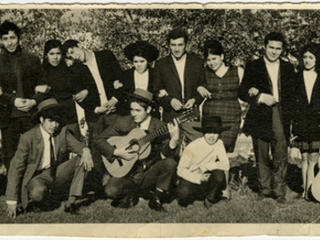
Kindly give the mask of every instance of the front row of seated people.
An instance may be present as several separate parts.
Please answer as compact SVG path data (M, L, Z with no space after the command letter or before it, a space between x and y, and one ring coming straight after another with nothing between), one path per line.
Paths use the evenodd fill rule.
M186 206L192 202L196 196L203 195L205 199L204 204L208 208L222 198L222 190L227 188L226 174L229 169L229 162L222 141L218 139L220 133L229 128L222 126L220 117L203 118L201 132L205 135L191 143L184 151L180 160L176 161L179 150L179 125L176 119L171 123L167 124L151 116L150 114L154 105L152 93L142 89L136 89L129 102L130 108L130 115L119 117L115 123L106 129L94 139L94 145L110 164L116 161L128 162L135 161L129 172L122 177L111 176L104 186L104 190L107 197L113 199L112 206L126 208L134 206L138 203L139 197L149 198L149 207L156 211L165 211L163 204L177 187L179 205ZM6 196L9 217L15 217L18 205L27 210L27 207L45 199L51 188L58 187L72 178L68 200L65 206L65 211L73 213L77 211L76 199L81 197L86 174L93 168L93 162L90 151L84 144L78 141L64 125L63 117L66 107L58 104L56 100L51 98L43 101L38 106L38 112L32 117L40 121L38 125L22 135L15 155L8 173L8 182ZM151 142L151 152L145 159L139 159L139 152L133 148L128 148L129 143L117 148L106 141L112 137L119 136L125 136L137 128L147 134L158 128L166 129L170 133L159 136ZM69 159L69 151L76 153L76 157Z

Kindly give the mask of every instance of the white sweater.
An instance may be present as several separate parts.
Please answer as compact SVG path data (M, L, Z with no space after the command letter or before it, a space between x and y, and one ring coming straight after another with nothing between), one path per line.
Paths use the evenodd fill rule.
M188 145L185 149L179 162L177 173L180 177L186 180L196 184L201 184L200 180L203 173L207 171L216 170L216 169L221 170L227 171L230 167L229 160L227 156L223 142L219 139L215 144L209 145L203 137L202 137L195 140Z

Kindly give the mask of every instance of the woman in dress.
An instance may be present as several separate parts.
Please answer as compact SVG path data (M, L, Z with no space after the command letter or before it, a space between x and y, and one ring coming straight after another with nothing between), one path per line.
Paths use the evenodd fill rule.
M300 58L303 66L301 70L297 74L296 93L293 100L294 102L292 106L293 109L292 114L293 121L292 122L292 134L293 138L291 151L296 153L301 154L302 160L303 193L297 196L308 200L308 191L314 179L314 167L319 160L320 138L320 78L319 74L320 66L320 55L319 46L313 42L303 47Z
M150 65L154 61L158 58L159 52L157 48L147 42L143 41L138 41L129 45L124 49L124 53L126 57L133 63L133 67L123 72L122 80L121 81L123 85L121 90L127 93L133 94L136 88L140 88L148 91L153 93L153 70ZM125 107L128 104L124 103L120 112L125 115L129 113L129 108ZM155 108L152 113L152 116L160 118L159 108ZM125 101L129 100L126 96Z
M206 63L206 88L202 87L198 87L199 93L206 99L203 105L203 117L210 116L221 116L223 127L231 126L230 130L221 133L220 138L224 143L227 153L232 153L234 150L236 140L238 135L241 118L241 109L238 98L239 75L244 72L242 70L232 66L226 66L224 62L224 51L220 42L215 40L205 42L204 47L204 55Z

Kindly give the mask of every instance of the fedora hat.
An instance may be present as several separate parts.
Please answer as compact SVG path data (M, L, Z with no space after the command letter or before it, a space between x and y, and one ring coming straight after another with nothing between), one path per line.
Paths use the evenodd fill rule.
M36 113L32 116L33 120L38 121L39 121L39 118L42 111L44 110L56 108L60 110L61 110L62 114L63 114L69 110L69 107L65 105L59 105L56 99L52 98L51 98L44 100L38 104L37 109L38 109Z
M131 61L133 61L134 56L140 56L146 59L149 63L157 59L159 55L159 53L158 49L154 46L145 41L138 41L125 47L124 51L124 55Z
M152 93L148 91L143 89L138 88L136 89L135 90L133 94L129 93L125 93L128 95L132 98L135 98L140 100L148 104L153 105L157 105L153 100L153 95Z
M232 126L222 127L222 124L221 117L217 116L213 116L211 117L203 117L201 123L202 127L192 127L196 130L205 133L220 133L229 130L231 127Z

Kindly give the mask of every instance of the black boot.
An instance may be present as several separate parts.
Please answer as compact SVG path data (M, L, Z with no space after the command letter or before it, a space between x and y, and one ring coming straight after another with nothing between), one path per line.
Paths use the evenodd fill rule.
M166 212L166 210L164 209L160 200L162 195L163 195L163 192L160 192L160 191L156 189L153 194L152 194L148 204L150 208L156 211L162 212Z

